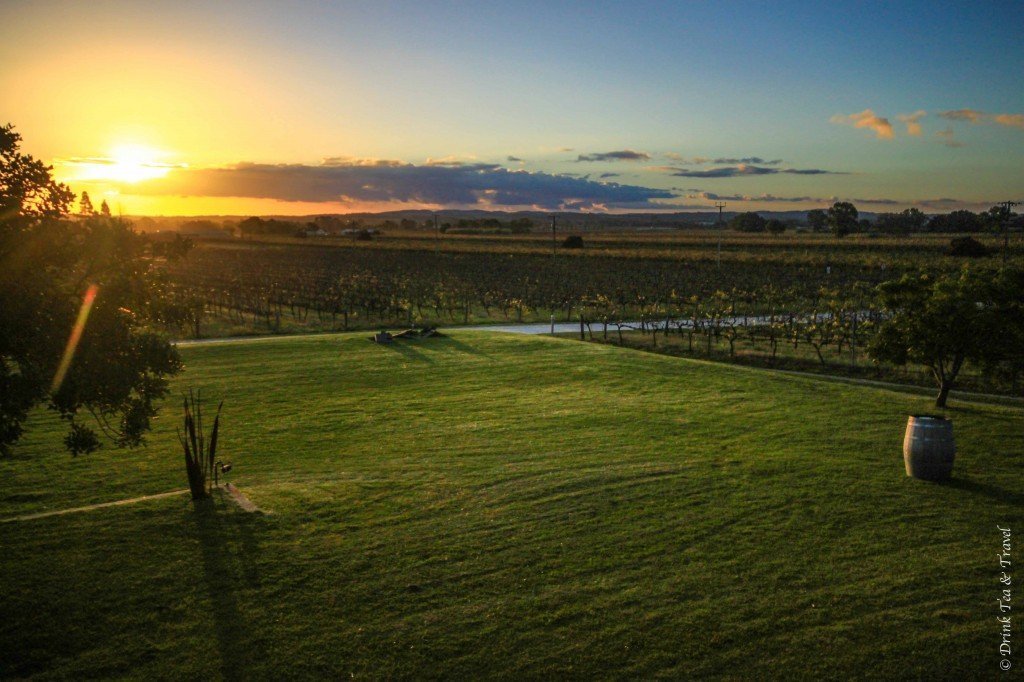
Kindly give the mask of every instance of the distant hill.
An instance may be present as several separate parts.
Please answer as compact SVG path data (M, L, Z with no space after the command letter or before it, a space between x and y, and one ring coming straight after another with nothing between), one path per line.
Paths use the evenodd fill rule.
M629 213L619 214L535 211L494 211L471 209L446 209L437 211L423 210L400 210L372 213L368 212L341 214L334 213L312 214L303 216L267 215L259 217L304 224L319 218L333 218L346 223L362 226L380 226L388 222L398 226L404 221L412 221L422 228L437 215L439 224L456 225L460 220L469 221L496 219L504 223L525 218L533 221L535 230L546 228L554 215L560 229L574 229L583 231L606 229L693 229L715 225L720 217L714 210L665 213ZM178 230L187 224L206 223L230 228L248 216L211 215L207 216L129 216L142 231ZM807 211L757 211L761 216L785 221L806 222ZM739 212L724 211L721 218L727 222ZM877 213L861 212L859 217L874 220Z

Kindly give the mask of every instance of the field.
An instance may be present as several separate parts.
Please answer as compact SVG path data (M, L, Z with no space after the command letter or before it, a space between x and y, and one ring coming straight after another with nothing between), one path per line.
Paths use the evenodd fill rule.
M820 345L821 358L806 338L796 346L782 335L783 340L776 343L774 351L763 329L745 327L727 328L718 337L712 336L709 351L707 331L690 333L690 329L672 330L668 334L637 330L633 327L623 327L621 334L616 326L610 324L606 331L602 324L596 323L585 328L584 338L589 341L615 344L634 349L686 357L758 367L899 384L909 387L915 386L928 391L936 392L936 380L927 367L910 364L895 366L872 361L863 345L851 348L848 338L837 337L830 345ZM957 390L973 394L976 400L983 395L999 396L996 401L1024 401L1024 384L1020 375L1000 375L969 364L956 381ZM558 334L562 337L580 339L579 332Z
M885 311L874 291L879 283L906 275L957 273L962 267L991 273L1003 263L1002 241L997 235L975 235L990 252L981 258L948 255L950 234L889 235L859 234L842 239L823 234L760 235L723 230L678 231L649 233L587 232L584 249L552 248L543 235L446 235L438 240L421 231L385 231L370 242L338 238L277 238L202 240L186 258L168 264L170 288L186 313L168 332L179 337L194 338L391 328L418 325L462 325L585 321L602 329L607 325L672 321L673 334L663 342L691 345L695 336L708 351L727 347L717 358L749 360L763 356L803 368L850 374L845 359L860 366L854 373L905 383L931 383L931 372L922 366L875 365L866 357L869 344ZM1019 361L981 368L969 365L961 377L962 386L972 391L1022 396L1024 365ZM1007 263L1024 266L1024 243L1016 232L1008 241ZM746 316L767 317L771 322L744 323L728 322ZM832 321L825 324L807 324L820 315ZM678 323L690 320L688 332Z
M943 485L906 478L899 451L907 414L930 410L927 397L550 338L455 331L450 337L377 347L356 334L182 347L187 366L174 388L200 387L209 401L225 399L223 450L236 466L230 477L265 513L245 514L223 498L196 511L186 496L0 525L4 560L0 564L0 676L270 679L291 677L512 678L774 677L964 679L997 676L997 524L1018 528L1024 496L1024 409L957 402L950 410L959 448L954 480ZM14 457L0 461L0 519L185 488L184 466L174 436L177 397L166 405L145 449L106 450L74 459L64 452L53 414L39 413Z

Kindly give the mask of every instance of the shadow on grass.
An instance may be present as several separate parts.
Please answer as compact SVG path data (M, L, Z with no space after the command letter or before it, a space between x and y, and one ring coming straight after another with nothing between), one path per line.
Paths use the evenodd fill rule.
M409 340L395 340L388 344L382 344L382 347L390 350L404 357L409 360L431 364L435 362L415 347L415 341Z
M489 358L490 356L474 346L467 344L449 336L446 336L428 340L432 345L440 349L448 349Z
M196 505L194 516L201 546L203 565L203 577L213 611L213 620L222 677L228 680L242 680L251 678L249 667L262 656L259 647L253 645L249 624L238 600L238 590L259 588L259 577L256 559L259 549L251 528L256 515L233 513L228 507L231 503L216 492L213 497Z
M945 487L987 497L998 502L1009 505L1024 505L1024 494L985 483L981 483L973 480L960 478L953 478L947 481L937 482L935 484Z

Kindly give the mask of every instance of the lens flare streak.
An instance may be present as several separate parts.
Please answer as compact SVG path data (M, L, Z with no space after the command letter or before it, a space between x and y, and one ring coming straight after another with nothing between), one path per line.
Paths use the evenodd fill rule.
M61 361L53 380L51 387L51 393L56 393L60 388L66 376L83 333L94 301L98 293L99 287L94 284L89 286L83 298L83 302L76 321L70 335Z

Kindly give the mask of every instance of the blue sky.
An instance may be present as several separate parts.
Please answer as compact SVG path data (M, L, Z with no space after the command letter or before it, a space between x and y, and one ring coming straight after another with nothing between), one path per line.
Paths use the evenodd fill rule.
M441 180L449 184L491 173L499 195L510 182L574 189L555 178L566 173L591 184L613 183L652 189L651 206L707 206L715 195L752 208L804 208L842 198L895 202L863 206L867 211L918 206L981 208L994 201L1024 198L1024 46L1024 3L432 3L50 2L8 2L0 36L0 86L15 95L6 112L25 137L27 150L53 163L73 186L118 194L130 205L188 212L247 200L254 209L282 203L281 212L307 212L310 203L339 210L381 203L429 204L446 199L445 192L410 190L439 176L423 170L429 162L464 166ZM156 156L140 162L168 169L166 177L103 177L81 161L113 158L127 144ZM371 198L351 191L361 171L318 169L328 157L334 166L367 167L371 158L408 165L374 181L397 183ZM231 173L242 162L258 165L262 174L282 173L282 187L313 181L329 191L298 194L326 198L312 203L252 181L253 169ZM602 202L600 188L589 188L581 209L615 210L622 191ZM580 156L630 150L647 156L638 160L578 161ZM912 135L900 115L917 120L919 135ZM714 163L755 158L781 164ZM511 177L508 170L533 174L532 178Z

